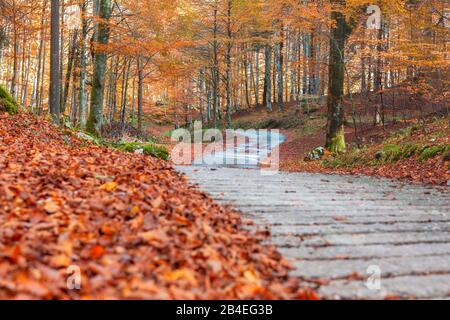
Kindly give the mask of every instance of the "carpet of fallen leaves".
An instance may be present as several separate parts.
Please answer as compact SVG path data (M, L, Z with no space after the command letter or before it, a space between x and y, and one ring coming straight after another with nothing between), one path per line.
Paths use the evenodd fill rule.
M312 135L305 137L295 137L288 131L282 132L288 137L288 141L281 146L281 170L292 172L307 172L333 174L354 175L364 175L404 180L410 182L418 184L437 185L446 186L450 180L449 161L443 161L442 156L435 157L424 161L420 161L417 156L391 163L383 164L375 167L367 166L359 166L351 168L329 168L324 166L321 161L304 161L305 154L311 150L313 145L323 145L323 141L320 143L323 136ZM435 122L437 121L430 120L427 124L427 132L422 131L418 131L408 138L411 142L427 141L433 145L436 141L430 142L428 136L434 132L439 131L449 131L449 125L444 121ZM366 144L370 149L369 155L370 159L374 159L377 151L381 149L382 143L390 133L388 132L379 138L379 142ZM448 134L437 139L442 144L448 144L450 140L450 136ZM352 141L352 134L346 135L346 141Z
M305 172L330 174L351 175L362 175L402 180L417 184L446 186L450 178L450 173L447 168L449 164L444 162L439 158L430 159L426 161L419 161L413 158L411 158L394 163L386 164L376 168L364 167L361 166L353 168L328 168L322 165L321 161L307 162L301 160L287 161L281 164L282 170L290 172Z
M88 144L62 132L44 119L25 114L14 116L2 114L0 118L0 299L301 299L316 299L316 295L307 289L300 288L297 280L288 277L289 265L272 246L263 244L264 233L247 231L245 225L251 223L244 221L238 213L215 204L211 199L191 185L166 162L145 156L124 153ZM82 276L81 290L69 290L67 284L69 266L79 266Z

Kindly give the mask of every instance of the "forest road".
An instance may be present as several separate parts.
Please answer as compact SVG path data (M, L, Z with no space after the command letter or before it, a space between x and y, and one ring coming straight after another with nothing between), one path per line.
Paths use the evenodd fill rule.
M269 226L272 234L271 241L294 267L291 275L299 277L308 285L317 286L318 294L325 299L372 299L395 298L450 299L450 191L448 187L424 187L386 179L332 175L280 172L273 175L263 175L259 169L199 166L177 167L202 190L210 194L214 199L223 204L230 204L243 213L245 217L253 220L256 227Z

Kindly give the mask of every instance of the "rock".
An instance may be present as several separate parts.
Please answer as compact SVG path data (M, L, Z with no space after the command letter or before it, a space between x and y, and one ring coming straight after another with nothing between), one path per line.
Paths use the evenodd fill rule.
M90 141L92 142L94 139L94 138L85 133L81 132L77 132L76 137L83 140Z
M134 151L134 154L140 155L144 155L144 149L140 148L142 149L138 149Z
M384 157L384 152L380 151L378 151L375 155L375 159L378 160L382 159L383 155Z
M325 154L325 148L320 146L321 147L317 147L307 154L307 155L304 160L307 161L313 161L320 160Z

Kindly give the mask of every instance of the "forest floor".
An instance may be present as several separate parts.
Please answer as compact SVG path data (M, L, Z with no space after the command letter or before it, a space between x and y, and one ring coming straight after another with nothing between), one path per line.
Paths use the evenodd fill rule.
M44 119L25 114L13 116L0 113L0 299L125 299L129 298L158 299L256 299L318 298L311 290L300 288L298 279L288 277L289 265L273 246L264 244L267 238L266 232L248 231L250 221L243 219L237 211L215 204L213 200L193 186L167 162L147 156L132 154L94 145L76 138L71 131L62 131ZM81 290L69 290L67 284L70 276L67 272L73 266L81 270Z
M288 138L280 147L280 166L282 171L299 172L334 173L343 174L379 176L400 179L418 183L440 185L446 185L450 178L449 156L450 148L450 127L448 117L437 117L430 115L420 122L412 119L405 119L395 122L389 122L384 126L373 126L371 116L363 118L366 123L358 127L358 139L356 139L355 131L350 118L347 123L345 132L348 149L346 154L337 156L327 155L317 161L310 161L305 157L315 148L325 145L326 115L326 107L322 105L311 105L308 112L295 113L295 104L285 104L285 110L281 113L276 111L270 112L261 107L255 111L238 113L233 119L235 128L278 129Z
M355 132L350 106L346 105L347 120L345 130L347 149L346 154L334 156L327 154L319 160L309 161L306 157L312 150L325 144L326 118L327 111L325 104L310 104L303 112L297 113L295 102L285 103L283 112L278 112L275 104L271 113L263 106L246 111L239 111L233 117L233 128L238 129L278 129L287 139L280 147L280 170L291 172L306 172L377 176L398 179L420 184L445 185L450 181L450 125L448 116L430 110L419 121L420 115L414 106L407 107L407 103L401 108L402 112L389 110L385 126L374 126L370 108L356 104L357 120L357 136ZM165 117L159 117L159 121L154 119L147 124L147 132L159 142L167 145L170 150L175 144L169 140L173 125L159 122Z

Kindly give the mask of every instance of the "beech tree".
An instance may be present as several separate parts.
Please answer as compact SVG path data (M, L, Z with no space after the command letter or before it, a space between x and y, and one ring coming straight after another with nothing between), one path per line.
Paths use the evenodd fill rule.
M365 22L373 15L365 13L369 5L363 0L332 1L314 0L303 1L233 0L138 0L131 3L120 0L59 0L61 33L56 37L56 11L50 10L56 4L47 0L9 0L0 2L0 83L9 89L22 108L37 113L48 113L73 125L99 133L103 125L136 126L138 130L145 131L150 123L144 119L162 117L175 126L189 125L197 118L203 121L205 126L232 127L234 114L243 111L252 112L262 106L269 112L275 109L286 113L294 105L297 118L311 117L311 110L320 109L326 99L328 107L328 125L323 134L327 147L336 152L344 151L345 110L352 118L353 132L368 125L373 126L405 119L404 110L398 106L397 99L411 99L408 103L419 111L442 108L448 96L448 13L448 4L439 0L417 1L377 1L381 14L381 28L371 31ZM80 24L75 29L68 23L74 7L78 8ZM361 105L357 112L350 113L350 96L355 105ZM60 107L55 100L60 95ZM350 19L353 31L349 33Z
M59 123L59 119L61 107L60 102L61 83L60 72L60 4L59 0L51 0L51 42L50 69L50 90L49 94L50 106L50 113L55 123Z
M96 40L95 56L91 94L91 101L89 118L87 124L87 129L91 132L96 133L100 133L103 117L103 105L105 85L106 62L107 58L105 47L108 44L110 33L109 19L111 18L112 9L111 0L100 0L99 13L99 21L96 28L97 28L95 42Z
M328 97L327 104L328 112L327 116L328 120L327 125L326 148L332 152L340 153L346 150L345 140L344 117L344 92L345 60L345 43L351 31L350 27L346 22L344 14L338 8L331 12L331 16L333 25L331 29L330 43L329 66ZM340 0L334 0L332 4L344 5L346 1Z

